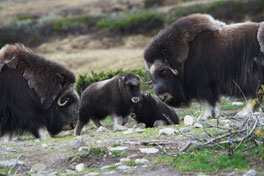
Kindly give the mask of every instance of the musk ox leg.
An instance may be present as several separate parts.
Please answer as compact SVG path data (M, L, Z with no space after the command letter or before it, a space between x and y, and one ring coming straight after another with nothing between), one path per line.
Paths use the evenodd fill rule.
M121 126L122 122L122 120L123 118L119 116L113 116L114 125L113 128L114 131L123 131L128 129L124 126Z
M13 133L14 132L9 132L5 134L4 134L2 138L4 143L8 143L8 142L12 141Z
M164 121L162 120L156 120L153 125L155 127L166 125L168 124Z
M93 122L96 127L98 128L102 126L103 126L100 121L101 120L93 119L92 120Z
M252 99L250 99L246 102L248 103L235 115L238 116L246 116L250 114L251 113L253 113L254 106L252 102Z
M127 116L122 119L122 124L121 125L123 126L128 122L129 116Z
M75 136L80 135L83 128L85 124L84 122L80 121L78 121L76 126L74 134Z
M219 111L217 106L215 107L214 107L207 102L206 101L202 101L201 106L202 104L202 111L200 115L197 120L200 121L207 120L209 118L214 118L218 116L219 115Z
M50 135L46 128L41 128L38 130L39 138L42 139L47 139L52 137Z

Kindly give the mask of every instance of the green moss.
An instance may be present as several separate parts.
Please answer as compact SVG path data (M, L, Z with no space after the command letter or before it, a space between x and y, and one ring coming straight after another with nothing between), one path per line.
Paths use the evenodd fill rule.
M111 151L113 155L114 156L118 157L122 157L126 155L126 152L122 152L117 150L112 150L114 151Z
M16 20L19 21L32 20L32 21L37 19L38 18L34 15L30 14L26 14L24 15L20 15L15 17Z

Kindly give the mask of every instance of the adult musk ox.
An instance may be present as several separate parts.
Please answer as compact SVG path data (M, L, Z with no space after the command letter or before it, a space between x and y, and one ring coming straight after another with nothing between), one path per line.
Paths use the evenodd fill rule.
M75 131L75 135L80 135L82 129L85 124L91 119L97 128L101 127L102 125L99 121L105 119L107 115L111 115L114 121L113 130L122 130L124 129L123 125L127 122L129 114L130 114L132 105L139 102L141 93L140 90L140 78L132 73L128 73L126 74L120 74L110 79L103 81L94 83L87 87L84 91L81 96L81 102L79 114L79 119Z
M164 125L170 125L171 123L175 124L179 124L179 120L177 115L173 109L169 107L164 103L156 97L151 96L149 93L143 93L142 97L138 103L136 104L132 110L132 118L138 122L136 123L144 123L146 128L147 127L154 127ZM167 118L166 118L167 116L170 120L169 122Z
M264 60L263 54L264 50L264 23L256 23L250 22L228 25L212 18L211 16L202 14L192 14L178 20L162 31L157 35L145 50L144 57L148 69L154 86L155 93L165 102L170 105L177 106L185 105L189 104L192 99L196 99L202 102L203 110L199 119L206 119L216 113L215 106L221 95L225 95L239 97L243 97L243 93L249 100L256 97L256 89L258 85L263 84Z
M32 51L21 44L14 45L5 45L0 51L0 110L1 136L3 136L5 141L11 140L14 133L21 134L26 131L32 133L37 138L46 138L50 135L54 135L60 132L64 126L73 121L77 121L78 114L79 98L77 94L73 89L75 78L74 74L63 66L57 63L45 59L36 54Z

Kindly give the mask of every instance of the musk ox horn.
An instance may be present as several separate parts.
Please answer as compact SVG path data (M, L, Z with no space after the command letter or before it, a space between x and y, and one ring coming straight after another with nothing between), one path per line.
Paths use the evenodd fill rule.
M69 99L67 98L65 102L62 103L61 100L63 96L61 96L58 100L57 102L58 106L62 107L63 106L64 106L68 103Z
M152 81L148 81L146 82L142 82L145 84L152 84Z
M171 72L176 76L179 74L177 70L175 69L170 68L172 67L168 67Z
M135 119L136 118L136 114L135 113L131 113L130 116L131 118Z
M140 100L140 98L138 97L132 97L131 100L133 103L138 103Z

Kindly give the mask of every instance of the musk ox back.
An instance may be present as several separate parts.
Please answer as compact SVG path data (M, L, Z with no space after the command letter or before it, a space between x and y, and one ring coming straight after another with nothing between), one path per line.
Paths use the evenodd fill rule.
M140 102L135 105L132 111L134 114L133 113L134 118L137 122L138 123L144 123L146 127L154 127L162 125L170 125L171 123L175 124L179 124L179 120L177 115L173 109L169 107L164 103L156 97L150 96L152 95L148 93L144 93L146 94L143 94L141 99ZM166 117L168 117L171 121L170 123Z
M157 35L145 50L144 57L148 69L154 86L155 93L165 102L171 105L176 106L188 105L192 99L196 99L202 102L203 106L203 111L198 119L206 119L216 113L215 106L221 95L225 95L239 97L243 97L243 93L249 99L256 97L256 89L258 85L263 84L264 80L264 54L264 23L253 23L249 22L229 25L214 19L210 15L194 14L182 18L172 24Z
M130 114L132 105L135 103L138 103L140 95L140 77L131 73L126 74L120 74L110 79L103 81L94 83L87 87L81 96L81 102L79 116L79 120L76 127L75 135L80 135L82 129L85 124L91 119L97 128L101 127L102 125L99 121L105 119L107 115L111 115L114 121L114 130L122 130L125 128L120 125L124 125L128 119L128 115Z
M1 136L5 136L7 140L11 140L14 133L18 133L21 134L26 131L32 133L35 137L40 138L50 137L48 135L54 135L60 132L64 126L73 121L76 121L78 114L79 98L73 87L75 80L73 73L60 64L45 59L39 56L32 51L21 44L14 45L5 45L0 51L0 110Z

